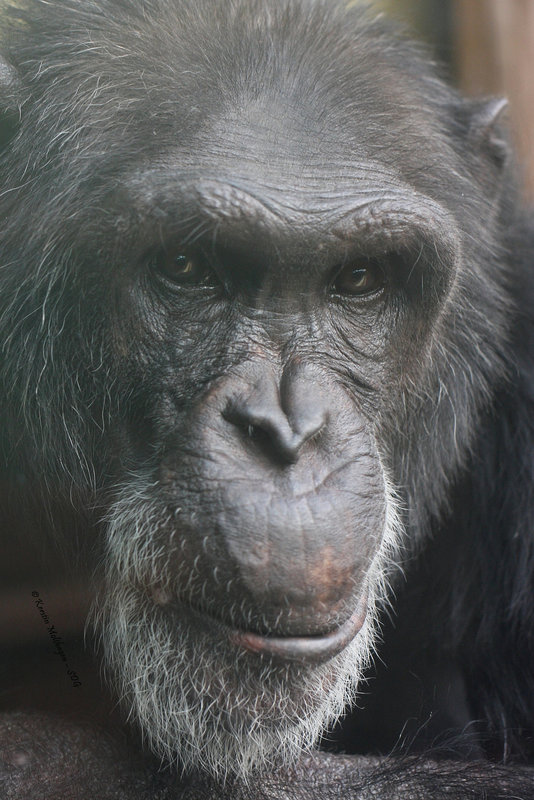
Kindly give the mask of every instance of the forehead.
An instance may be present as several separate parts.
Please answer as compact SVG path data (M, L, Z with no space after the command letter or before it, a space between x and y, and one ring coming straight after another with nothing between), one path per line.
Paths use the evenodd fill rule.
M336 119L311 100L306 103L287 102L285 97L265 97L246 101L206 119L197 131L193 145L196 163L216 165L234 170L241 164L249 172L272 174L272 179L299 183L318 181L327 176L332 180L340 173L344 173L348 164L369 159L372 155L366 144L365 128L358 134L354 126L348 125L344 119ZM185 162L191 161L191 148L185 155Z
M232 176L254 183L263 191L291 190L308 196L301 202L308 203L312 195L325 200L327 194L345 196L350 189L353 195L371 190L375 193L392 190L435 168L435 143L440 134L432 128L432 121L422 117L398 86L384 85L384 76L377 75L370 78L366 69L353 84L350 95L341 96L339 86L329 94L313 73L305 75L306 80L292 81L285 74L277 85L272 82L261 89L246 87L230 92L213 102L193 108L194 114L183 105L162 129L163 133L154 143L156 159L166 161L167 166L203 176L217 177ZM157 110L152 123L158 125Z
M421 228L421 217L436 220L445 215L420 188L414 177L429 174L429 164L435 165L435 151L430 133L412 105L401 103L402 91L378 74L369 76L369 67L362 68L353 84L354 96L343 97L338 87L329 93L313 69L295 74L289 69L271 70L266 84L239 82L237 76L216 99L210 92L207 104L196 94L194 124L184 128L184 120L191 122L190 108L171 104L175 112L163 135L156 138L154 154L128 183L137 208L143 207L146 217L155 209L162 227L166 217L172 227L182 217L191 218L194 231L199 220L211 221L221 239L227 231L253 246L264 233L280 247L285 240L295 242L299 235L311 243L333 236L338 242L346 239L347 230L353 237L386 227L391 235L410 225ZM410 137L416 135L419 144L415 150ZM163 107L168 122L169 103Z
M315 109L313 100L289 105L284 96L275 98L267 96L245 100L206 116L184 143L179 136L159 151L155 160L135 175L128 185L148 201L144 205L179 214L184 209L195 216L208 218L217 224L220 232L238 224L243 235L247 226L255 237L264 228L283 234L284 227L294 237L300 233L323 236L334 228L341 230L346 216L377 201L392 201L400 194L408 204L410 191L396 166L390 166L376 159L364 136L349 126L337 125L320 109Z
M385 112L380 112L371 121L363 105L357 113L354 104L351 115L341 103L328 107L311 94L301 97L289 96L283 86L276 92L264 92L251 97L244 94L232 103L206 114L185 139L179 135L170 136L165 144L159 139L157 157L129 183L135 186L160 208L188 208L222 221L257 224L263 220L272 227L282 228L285 221L293 227L324 232L342 226L344 217L377 203L408 207L415 204L415 190L403 176L403 161L394 156L398 148L397 138L388 125Z
M202 35L181 39L182 25L173 20L173 37L166 37L151 54L129 105L111 103L115 113L105 123L115 134L102 157L102 174L112 170L143 195L140 200L154 199L156 212L167 211L176 218L181 211L221 212L226 220L237 207L251 211L255 200L280 218L294 222L296 217L307 216L307 229L330 223L329 217L342 217L346 209L377 201L391 201L404 194L406 207L414 190L423 193L437 185L436 140L441 137L421 86L392 59L380 35L365 36L311 15L289 27L273 13L273 19L264 19L259 7L257 25L241 29L236 19L226 16ZM115 71L129 65L123 57L114 64ZM239 193L248 197L244 204L234 202ZM158 70L151 68L155 51L158 56ZM128 72L128 86L132 87L134 72ZM141 38L139 46L145 46L150 37ZM255 212L245 219L257 221ZM153 100L147 110L147 95ZM108 89L116 93L116 83Z

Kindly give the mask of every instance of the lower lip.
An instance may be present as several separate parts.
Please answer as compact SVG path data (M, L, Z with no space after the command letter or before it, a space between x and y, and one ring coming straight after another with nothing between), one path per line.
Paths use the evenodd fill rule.
M356 610L346 622L334 631L324 636L268 637L246 632L232 631L230 638L233 644L260 656L283 661L292 661L304 663L319 663L327 661L344 650L360 631L365 621L367 613L367 597L366 592L360 601Z

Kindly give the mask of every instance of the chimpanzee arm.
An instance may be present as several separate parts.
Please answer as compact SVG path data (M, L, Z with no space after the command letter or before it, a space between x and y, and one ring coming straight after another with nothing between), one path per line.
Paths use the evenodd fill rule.
M341 797L347 800L496 800L503 799L530 800L534 789L534 769L526 767L504 767L481 761L467 762L430 760L418 757L384 758L341 756L318 752L304 758L294 767L252 778L247 784L231 779L225 785L211 781L204 776L181 778L172 772L156 771L152 762L129 746L122 735L112 735L91 727L75 726L63 720L37 715L14 714L5 716L0 724L0 792L3 800L167 800L337 800Z
M177 795L182 800L338 800L343 797L347 800L500 800L506 798L530 800L534 789L534 769L497 766L480 761L469 763L451 760L435 761L417 757L379 759L375 758L316 753L298 763L296 768L261 779L245 788L232 784L223 789L215 787L208 789L201 784L194 783ZM174 800L175 796L171 791L167 800Z

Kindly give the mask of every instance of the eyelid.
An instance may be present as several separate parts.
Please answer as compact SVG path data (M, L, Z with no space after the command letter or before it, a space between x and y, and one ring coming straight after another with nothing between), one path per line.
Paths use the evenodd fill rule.
M205 258L200 255L189 253L179 246L175 248L166 246L149 253L145 260L150 270L160 282L171 289L178 291L183 291L199 289L213 289L221 285L216 272ZM177 267L176 273L173 275L173 262ZM179 263L181 259L185 268L181 269Z
M334 270L334 274L330 284L330 291L341 296L365 297L374 294L383 289L385 281L385 270L381 259L375 257L361 256L347 261ZM369 278L369 287L358 287L358 279L354 279L354 284L351 289L350 283L351 277L356 273L365 273ZM345 280L345 286L342 285Z

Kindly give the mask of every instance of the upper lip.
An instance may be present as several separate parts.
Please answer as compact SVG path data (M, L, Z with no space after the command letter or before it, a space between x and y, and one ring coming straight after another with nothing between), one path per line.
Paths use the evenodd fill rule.
M354 638L360 630L365 621L367 610L367 596L365 592L352 615L341 625L334 630L324 635L296 636L281 637L265 636L251 632L233 630L231 634L232 643L256 654L273 658L279 660L318 663L326 661L341 652Z

